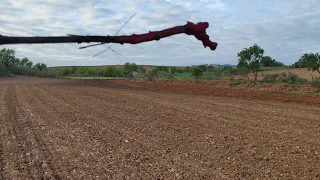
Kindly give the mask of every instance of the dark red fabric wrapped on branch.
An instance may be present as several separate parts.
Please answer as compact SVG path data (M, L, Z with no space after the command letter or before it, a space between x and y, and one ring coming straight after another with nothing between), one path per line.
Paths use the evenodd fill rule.
M203 45L206 49L207 45L211 50L216 50L218 43L210 41L209 37L206 33L206 29L210 26L208 22L200 22L196 24L191 22L187 22L187 24L183 26L178 26L171 28L159 31L149 31L149 33L143 34L135 34L128 36L91 36L71 35L67 36L47 37L18 37L0 36L0 44L30 44L41 43L39 44L46 43L81 43L85 42L87 43L91 42L112 43L116 43L125 44L123 43L136 44L156 40L177 34L184 33L188 35L194 35L198 40L202 41Z

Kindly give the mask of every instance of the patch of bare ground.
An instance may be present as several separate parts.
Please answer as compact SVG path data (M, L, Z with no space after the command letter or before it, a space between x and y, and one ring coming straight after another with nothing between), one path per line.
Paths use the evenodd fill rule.
M162 83L138 83L130 81L72 80L54 83L47 80L49 84L34 84L0 85L2 90L0 127L5 133L1 140L0 152L2 152L3 175L4 179L39 179L44 178L59 179L258 179L320 179L320 133L319 102L296 95L282 97L271 92L271 100L253 92L228 89L207 89L203 86ZM292 96L294 101L288 101Z

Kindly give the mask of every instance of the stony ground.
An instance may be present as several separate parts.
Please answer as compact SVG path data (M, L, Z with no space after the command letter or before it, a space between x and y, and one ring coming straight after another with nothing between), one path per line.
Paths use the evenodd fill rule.
M303 95L233 89L224 89L204 87L190 84L158 83L142 83L120 80L78 80L19 78L0 79L0 179L257 179L320 179L320 98Z

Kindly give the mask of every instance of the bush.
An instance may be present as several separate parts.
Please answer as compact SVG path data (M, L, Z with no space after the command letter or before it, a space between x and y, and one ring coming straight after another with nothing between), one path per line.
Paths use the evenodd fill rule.
M170 73L165 71L158 71L156 75L156 79L158 80L173 79L174 76Z
M9 75L9 71L8 70L5 66L0 63L0 76L8 76Z
M279 82L283 83L296 84L304 84L308 81L307 80L299 77L295 74L291 72L288 72L288 74L285 72L280 73L282 74L277 73L273 74L269 74L265 75L262 81L264 82L273 83Z
M318 91L320 91L320 77L316 77L318 78L315 78L311 84L313 84L311 85L315 87L318 88Z
M43 71L38 71L37 73L37 77L44 78L54 78L58 77L59 74L60 73L54 70L45 70Z
M152 81L156 80L160 80L173 79L174 77L174 75L168 72L164 71L152 70L154 71L150 72L149 76L149 80L153 80Z
M274 74L267 74L264 76L262 81L265 82L271 83L275 83L279 80L280 74L276 73Z
M303 84L307 82L307 80L302 78L298 77L299 76L291 72L288 72L288 77L287 75L286 83L295 84Z
M103 72L103 76L106 77L115 77L120 76L120 72L115 68L110 66L106 68Z

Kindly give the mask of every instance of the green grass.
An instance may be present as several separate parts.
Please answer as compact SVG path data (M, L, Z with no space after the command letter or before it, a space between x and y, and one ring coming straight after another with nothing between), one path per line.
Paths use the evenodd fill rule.
M94 79L103 80L109 80L120 79L124 79L121 77L64 77L67 79L86 79L90 80Z
M313 93L309 93L309 95L318 97L319 95L320 97L320 92L311 92Z
M262 72L263 71L268 70L275 70L286 69L289 67L285 66L275 66L273 67L261 67Z
M183 74L178 74L174 75L174 79L194 79L194 78L191 73L181 73Z

